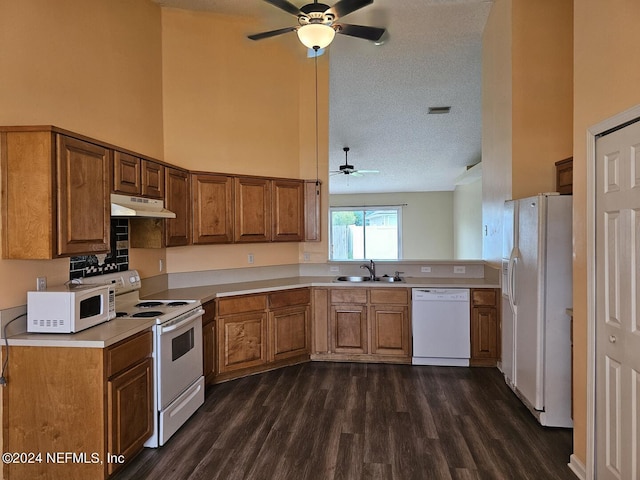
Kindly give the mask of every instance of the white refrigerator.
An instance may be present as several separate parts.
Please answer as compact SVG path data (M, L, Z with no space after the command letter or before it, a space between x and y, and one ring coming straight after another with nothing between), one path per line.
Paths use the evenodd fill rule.
M572 427L571 410L571 344L570 319L565 310L572 306L572 196L551 193L506 202L504 231L502 344L503 352L502 367L507 383L543 426Z

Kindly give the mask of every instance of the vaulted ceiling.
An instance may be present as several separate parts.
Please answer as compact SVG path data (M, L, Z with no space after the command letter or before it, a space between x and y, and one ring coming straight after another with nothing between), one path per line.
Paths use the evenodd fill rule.
M492 3L487 0L376 0L371 4L341 19L345 23L383 27L387 29L381 45L340 34L329 47L330 88L329 121L329 167L336 172L345 161L344 147L349 147L349 163L360 169L380 171L359 176L336 174L330 176L329 189L332 194L359 193L437 191L454 190L456 178L481 160L481 50L482 34ZM262 0L156 0L159 4L170 7L258 17L264 31L296 25L296 18ZM429 114L429 107L451 106L449 114ZM289 34L291 43L299 41L295 34ZM298 8L307 2L291 0Z

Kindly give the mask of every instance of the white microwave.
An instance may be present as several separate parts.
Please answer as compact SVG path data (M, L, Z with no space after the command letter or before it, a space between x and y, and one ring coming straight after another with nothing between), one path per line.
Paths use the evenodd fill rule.
M112 285L94 285L70 284L65 286L55 287L42 291L30 291L27 295L27 331L35 333L75 333L115 318L115 291Z

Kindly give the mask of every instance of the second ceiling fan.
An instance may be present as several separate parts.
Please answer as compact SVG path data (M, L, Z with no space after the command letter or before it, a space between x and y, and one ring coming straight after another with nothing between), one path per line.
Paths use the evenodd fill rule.
M247 36L252 40L259 40L291 32L296 31L300 40L306 47L316 50L327 47L333 39L336 33L373 41L379 41L386 29L376 27L336 23L338 19L347 15L361 8L373 3L373 0L340 0L332 6L315 1L299 8L286 0L263 0L298 18L298 25L260 33Z

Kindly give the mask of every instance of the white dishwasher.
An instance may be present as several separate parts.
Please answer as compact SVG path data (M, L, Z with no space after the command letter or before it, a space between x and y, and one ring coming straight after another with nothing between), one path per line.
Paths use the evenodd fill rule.
M469 289L455 289L413 288L412 293L412 322L413 350L412 365L469 366L470 350L470 294Z

